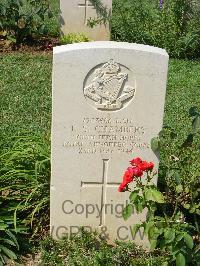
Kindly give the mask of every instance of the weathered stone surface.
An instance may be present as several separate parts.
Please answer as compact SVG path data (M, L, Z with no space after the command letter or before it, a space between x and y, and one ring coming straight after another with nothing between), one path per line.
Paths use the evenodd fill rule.
M145 213L140 215L134 214L126 223L121 217L122 205L125 205L129 193L119 193L117 189L124 171L127 167L130 159L140 156L145 160L154 161L157 169L160 160L152 151L150 147L151 138L157 136L162 127L168 60L168 56L165 50L153 47L135 44L108 42L93 42L63 46L54 48L53 71L53 109L52 132L52 169L51 192L51 230L54 237L60 238L63 233L77 232L77 226L87 226L91 228L96 228L105 233L110 240L117 238L122 240L134 238L129 227L145 219ZM135 239L138 244L144 244L145 240L138 234Z
M69 33L85 33L91 40L98 41L108 40L110 39L110 35L109 24L107 23L106 25L102 24L103 25L98 25L92 28L88 27L87 24L88 19L93 18L97 18L97 14L96 10L89 0L60 0L61 18L61 30L64 35L66 35ZM112 0L102 0L101 3L111 11L112 7Z

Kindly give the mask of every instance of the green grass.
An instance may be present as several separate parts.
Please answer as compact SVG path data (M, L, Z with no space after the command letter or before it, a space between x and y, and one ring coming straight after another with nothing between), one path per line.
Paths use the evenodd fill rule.
M44 133L50 131L51 109L51 75L52 61L51 56L43 55L12 54L11 54L8 55L0 56L0 107L1 105L0 116L1 123L0 132L0 137L3 138L9 136L18 135L25 131L38 132Z
M190 187L190 197L184 199L184 201L193 206L193 200L196 204L198 201L198 194L194 196L195 187L199 187L198 178L200 174L200 130L194 134L194 129L192 125L193 118L189 117L189 109L195 105L200 111L200 61L178 60L172 59L174 60L170 60L165 109L164 125L171 127L171 130L167 129L163 131L163 137L161 137L161 146L159 174L159 187L166 191L166 186L170 191L172 200L177 184L173 176L169 177L169 172L176 172L180 177L186 195L186 188ZM185 142L188 138L189 134L193 134L193 143ZM192 221L191 215L185 209L184 213L190 221Z
M167 88L166 102L165 111L164 123L169 125L173 127L184 137L187 131L191 126L191 121L188 115L188 109L192 106L196 106L200 108L200 61L180 60L172 59L174 60L170 60L169 66L169 70Z

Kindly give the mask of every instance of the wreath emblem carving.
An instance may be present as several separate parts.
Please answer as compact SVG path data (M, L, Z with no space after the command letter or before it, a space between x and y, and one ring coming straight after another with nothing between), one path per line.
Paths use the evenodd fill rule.
M132 99L135 93L135 88L126 84L128 79L128 73L122 73L120 65L113 60L110 61L97 68L94 72L92 76L92 80L89 85L84 86L84 93L85 97L89 99L93 102L95 107L100 110L118 110L125 106L123 105Z

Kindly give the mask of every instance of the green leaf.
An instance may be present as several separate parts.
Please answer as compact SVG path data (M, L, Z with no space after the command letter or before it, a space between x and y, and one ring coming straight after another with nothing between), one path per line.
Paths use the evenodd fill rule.
M151 140L151 149L155 152L159 150L160 146L160 139L157 137L153 138Z
M15 244L15 245L19 250L19 245L17 240L15 236L10 230L6 230L6 234L12 239Z
M184 203L184 208L187 209L191 208L190 207L190 204L186 203L185 205Z
M1 258L0 262L0 266L4 266L5 264L5 260L4 259L1 255L0 253L0 260Z
M157 245L157 240L151 240L150 243L150 248L152 252L156 247Z
M194 252L195 254L200 253L200 245L199 245L195 247Z
M137 233L141 226L140 224L136 224L131 228L132 232L132 234L135 238L136 233Z
M9 227L5 224L0 224L0 232L2 230L3 231L7 228Z
M158 236L163 233L162 232L162 231L157 228L158 227L152 226L151 226L148 231L148 237L150 241L152 240L156 240L157 241Z
M154 198L152 194L152 189L147 189L145 192L145 197L147 201L154 201Z
M176 257L176 266L185 266L186 264L185 257L182 253L178 253Z
M160 265L163 266L169 266L168 262L166 262L168 261L164 262Z
M2 250L7 257L14 260L18 258L17 257L15 253L11 250L7 248L4 246L0 245L1 250Z
M133 211L133 206L129 204L123 209L122 215L125 221L126 220L131 216L131 215Z
M160 203L164 203L165 201L164 197L161 192L154 189L152 189L152 194L155 202Z
M7 39L14 43L16 43L16 38L13 36L9 35L8 34Z
M186 233L184 233L183 238L184 236L184 240L186 244L189 249L192 249L194 245L192 237L188 234Z
M8 239L5 239L4 237L3 241L4 243L8 243L9 245L16 246L14 242L12 240Z
M182 240L183 236L183 234L179 234L176 238L177 243L178 242Z
M190 191L190 187L189 186L185 186L184 189L184 190L185 193L189 193Z
M152 220L154 216L154 211L155 211L152 207L152 210L150 210L147 212L146 219L148 221Z
M176 191L177 193L181 193L183 191L183 187L180 183L177 187L176 185Z
M138 196L139 190L138 190L131 192L130 196L129 197L129 198L131 202L134 202L137 196Z
M196 206L194 204L190 206L190 210L189 211L190 213L194 213L196 210Z
M165 202L164 197L161 192L155 189L150 188L148 189L147 189L145 193L145 197L147 201L152 201L160 203L164 203Z
M137 213L141 213L143 211L144 207L143 208L143 203L140 199L140 201L136 202L134 205Z
M200 209L196 209L196 212L199 216L200 214Z
M164 231L164 235L166 242L167 243L171 243L175 238L175 230L171 228L166 229Z
M193 121L192 124L193 132L196 133L200 130L200 116L196 116Z
M155 224L153 223L155 222L151 221L147 223L145 223L144 229L144 233L147 235L149 231L149 229Z
M181 180L180 175L179 173L175 171L173 175L174 178L177 185L180 185L181 184Z
M157 228L158 226L158 229L163 229L165 227L165 223L167 223L163 220L164 221L157 221L156 224Z

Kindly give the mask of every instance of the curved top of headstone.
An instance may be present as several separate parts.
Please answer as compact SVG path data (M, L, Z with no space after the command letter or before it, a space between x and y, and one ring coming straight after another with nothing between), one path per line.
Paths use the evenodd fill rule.
M71 44L59 46L53 48L53 53L56 54L65 53L63 52L78 50L85 49L89 49L93 48L98 49L102 48L107 49L125 49L136 50L144 52L154 53L166 56L168 56L168 55L165 49L160 48L152 46L134 43L121 42L107 41L98 41L96 42L86 42Z

